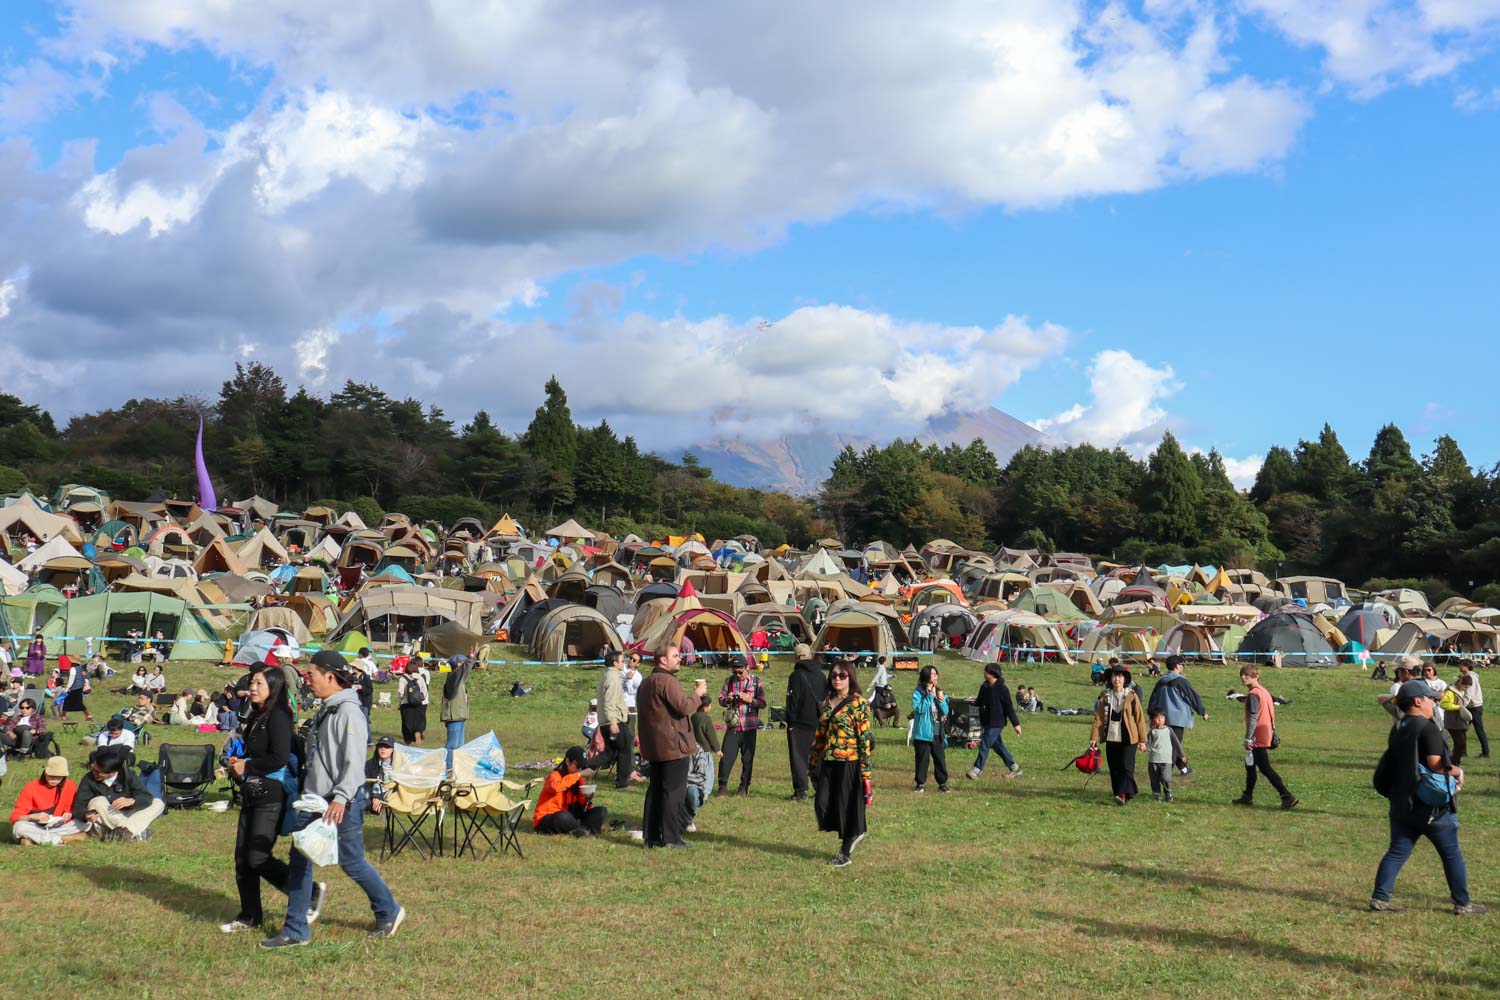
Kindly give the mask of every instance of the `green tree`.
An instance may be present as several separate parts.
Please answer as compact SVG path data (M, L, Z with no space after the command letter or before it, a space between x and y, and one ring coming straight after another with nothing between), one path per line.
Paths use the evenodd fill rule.
M1414 458L1409 445L1402 431L1394 424L1386 424L1376 433L1370 452L1363 465L1363 470L1372 489L1377 490L1392 479L1415 480L1421 471L1421 467Z
M568 405L566 394L556 377L552 375L544 386L545 398L543 404L536 409L535 414L522 439L525 447L532 457L549 469L567 473L570 479L576 469L578 442L576 429Z
M1301 491L1329 504L1340 503L1349 496L1356 481L1357 474L1331 425L1325 423L1317 442L1299 441L1295 458L1298 486Z
M1197 542L1203 490L1197 471L1169 430L1148 462L1146 474L1142 486L1142 507L1146 533L1149 540L1190 545Z
M1285 448L1279 445L1270 447L1250 491L1250 497L1256 504L1263 504L1272 497L1282 493L1291 492L1297 488L1297 473L1292 454Z

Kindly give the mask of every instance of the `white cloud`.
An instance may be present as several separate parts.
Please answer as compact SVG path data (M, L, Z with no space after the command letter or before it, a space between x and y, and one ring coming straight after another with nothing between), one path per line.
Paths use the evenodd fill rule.
M1361 97L1375 94L1398 82L1419 83L1448 75L1486 50L1500 31L1500 0L1238 0L1244 9L1264 16L1294 43L1323 49L1325 71L1332 79L1351 86Z
M1264 461L1264 455L1252 455L1244 458L1223 457L1226 472L1235 486L1241 489L1247 489L1252 485Z
M325 381L328 374L328 359L330 351L339 338L337 332L329 328L321 328L308 332L293 343L292 348L297 361L299 375L304 381L313 386L319 386Z
M16 279L7 279L0 282L0 320L9 316L11 304L19 297L19 288Z
M1096 353L1089 366L1090 400L1050 417L1032 421L1032 426L1054 440L1069 444L1090 443L1104 447L1122 446L1133 453L1142 454L1152 449L1166 427L1167 412L1159 402L1183 388L1170 366L1155 368L1124 350L1112 349Z

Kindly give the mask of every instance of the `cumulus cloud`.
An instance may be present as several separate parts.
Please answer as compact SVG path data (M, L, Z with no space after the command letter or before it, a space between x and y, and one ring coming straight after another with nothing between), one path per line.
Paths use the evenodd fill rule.
M1500 30L1500 0L1238 0L1243 8L1266 18L1294 43L1323 49L1325 72L1334 80L1351 86L1361 96L1373 95L1398 82L1419 83L1445 76L1489 49Z
M1032 426L1051 438L1069 444L1090 443L1106 447L1121 446L1135 453L1151 450L1166 428L1167 413L1159 402L1183 388L1170 365L1155 368L1124 350L1112 349L1096 353L1088 368L1090 400L1053 416L1032 421Z
M1226 471L1231 481L1240 489L1248 489L1253 483L1264 462L1264 455L1254 455L1241 458L1223 457Z

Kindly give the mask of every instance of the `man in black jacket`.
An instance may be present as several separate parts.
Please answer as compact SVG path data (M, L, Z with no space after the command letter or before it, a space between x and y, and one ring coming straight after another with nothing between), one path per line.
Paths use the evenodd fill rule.
M121 748L112 746L96 750L90 757L90 767L79 782L73 812L76 821L104 839L116 840L123 839L147 840L150 835L150 824L166 809L161 800L153 798L138 775L124 764L124 755Z
M966 774L969 779L977 779L982 772L991 749L997 750L1008 769L1005 778L1019 777L1023 772L1003 742L1004 728L1008 721L1018 737L1022 731L1011 697L998 664L990 663L985 668L985 679L974 701L979 709L983 735L976 760Z
M808 645L798 644L796 654L798 658L788 681L785 704L789 758L793 789L792 801L806 801L809 784L809 766L813 739L817 727L822 703L826 696L826 679L818 670Z

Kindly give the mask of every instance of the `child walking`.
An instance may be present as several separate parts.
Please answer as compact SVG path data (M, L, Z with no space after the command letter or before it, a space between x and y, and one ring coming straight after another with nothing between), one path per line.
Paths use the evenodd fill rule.
M1172 767L1174 757L1173 734L1166 724L1164 711L1159 710L1150 713L1151 728L1147 736L1148 770L1153 799L1159 802L1164 801L1169 803L1173 800L1171 783Z

